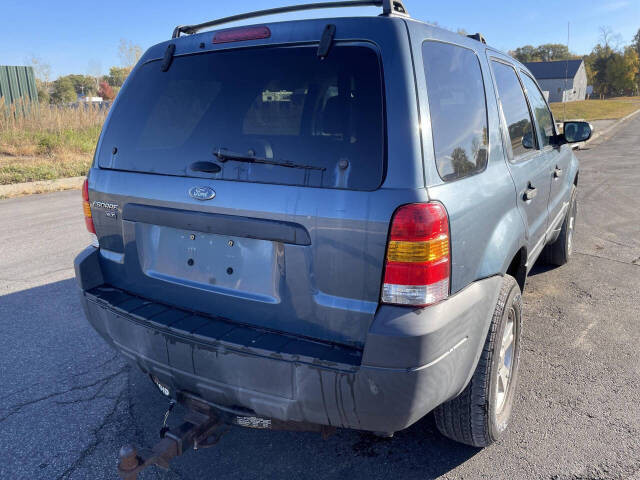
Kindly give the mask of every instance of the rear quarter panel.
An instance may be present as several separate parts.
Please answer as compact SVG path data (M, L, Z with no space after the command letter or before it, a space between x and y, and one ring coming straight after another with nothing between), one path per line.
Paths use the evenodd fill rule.
M416 22L408 22L414 58L421 124L425 177L429 198L443 203L448 212L450 224L452 265L451 288L452 294L476 280L505 272L514 256L525 242L525 225L517 208L515 187L506 163L495 94L484 45L460 35ZM435 40L454 44L474 50L480 62L484 81L488 115L489 157L486 169L481 173L452 182L443 182L436 169L427 90L422 53L422 45L425 40Z

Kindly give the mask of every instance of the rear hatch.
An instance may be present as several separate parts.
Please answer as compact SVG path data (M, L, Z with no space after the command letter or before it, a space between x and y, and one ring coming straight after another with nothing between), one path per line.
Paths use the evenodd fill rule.
M177 40L179 47L167 71L162 70L164 46L144 56L122 89L105 126L90 176L92 208L108 283L157 301L261 327L349 345L361 346L378 305L389 218L398 203L390 192L380 188L386 172L386 144L384 82L379 48L371 41L336 41L325 59L317 56L317 43L269 43L258 45L211 45L211 33Z

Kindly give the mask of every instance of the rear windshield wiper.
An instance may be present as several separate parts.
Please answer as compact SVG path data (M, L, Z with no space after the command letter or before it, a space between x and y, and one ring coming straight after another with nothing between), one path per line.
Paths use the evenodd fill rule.
M213 154L223 163L227 161L236 161L240 162L261 164L274 165L283 167L310 170L326 171L326 168L289 162L282 162L254 156L253 155L237 153L222 149L216 149Z

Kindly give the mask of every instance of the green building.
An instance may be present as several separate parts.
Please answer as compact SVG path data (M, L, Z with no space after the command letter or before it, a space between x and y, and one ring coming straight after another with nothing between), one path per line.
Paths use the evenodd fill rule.
M16 101L21 99L27 102L38 103L38 98L34 72L31 66L0 66L0 99L2 99L5 106L11 105Z

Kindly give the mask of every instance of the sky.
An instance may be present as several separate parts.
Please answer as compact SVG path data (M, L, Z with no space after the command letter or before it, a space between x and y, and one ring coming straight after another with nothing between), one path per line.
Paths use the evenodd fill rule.
M153 0L111 0L107 2L91 2L72 0L1 0L0 65L25 65L33 55L50 65L53 78L70 73L87 74L106 73L110 66L119 65L118 46L121 38L145 48L170 38L173 28L179 24L190 24L250 11L300 3L311 3L318 0L238 0L233 2L218 0ZM553 2L496 0L439 1L435 0L404 0L405 5L412 17L454 30L461 28L470 33L481 32L491 46L507 51L526 44L567 43L567 22L570 22L570 50L578 54L589 53L598 40L600 26L607 26L620 35L623 44L628 44L640 27L640 0L583 0L579 2L557 1ZM268 21L288 20L297 18L363 15L376 15L380 10L374 7L311 11L267 17ZM236 24L259 23L260 18Z

